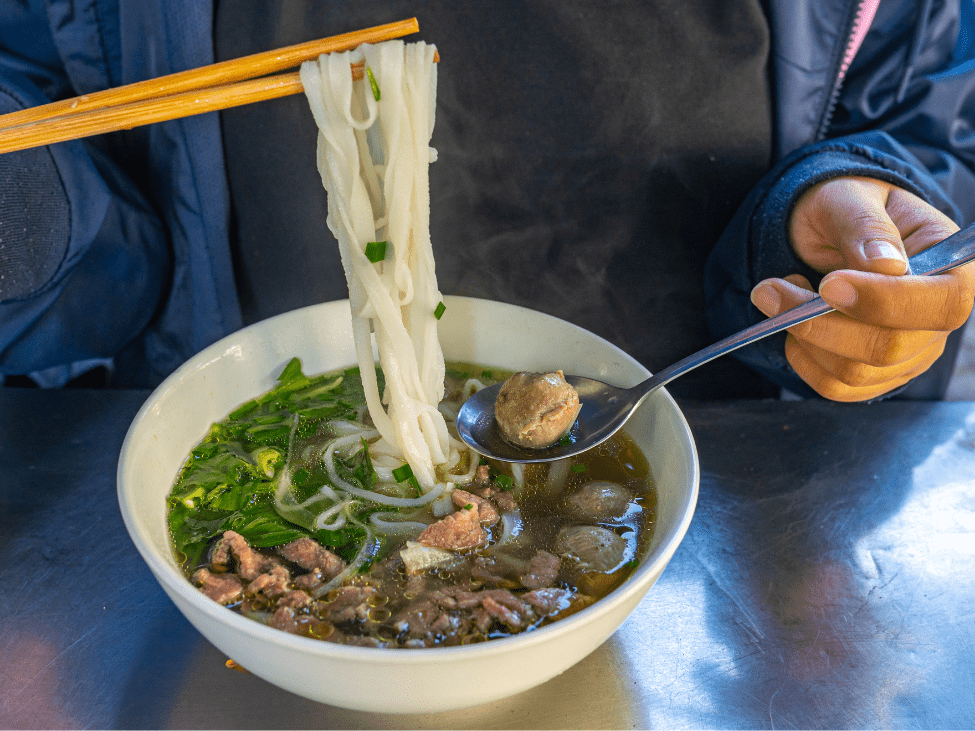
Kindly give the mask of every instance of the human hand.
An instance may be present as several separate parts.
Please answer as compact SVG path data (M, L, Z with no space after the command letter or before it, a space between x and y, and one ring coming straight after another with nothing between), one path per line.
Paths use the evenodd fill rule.
M913 194L882 180L847 176L816 184L801 196L790 217L789 232L794 251L807 265L824 274L818 294L837 311L789 328L785 348L786 357L798 375L819 394L835 401L860 401L874 398L897 388L927 370L943 352L948 333L964 324L971 312L975 293L975 262L935 277L906 275L908 257L928 248L959 229L949 218ZM751 302L769 317L814 298L812 287L806 278L798 274L762 281L751 292Z

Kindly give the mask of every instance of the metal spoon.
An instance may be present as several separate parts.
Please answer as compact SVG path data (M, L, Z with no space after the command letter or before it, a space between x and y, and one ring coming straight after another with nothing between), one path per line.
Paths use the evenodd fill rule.
M582 407L576 422L568 436L553 446L540 449L518 447L503 440L497 427L494 414L495 402L501 383L483 389L468 399L462 407L457 418L457 427L462 440L475 451L487 457L509 462L522 463L548 462L573 456L596 446L611 436L622 426L637 407L654 391L687 372L718 357L768 336L832 311L831 307L818 296L812 300L759 323L689 356L631 388L619 388L590 378L571 376L564 377L578 392ZM924 275L941 274L975 259L975 224L960 231L909 259L909 273Z

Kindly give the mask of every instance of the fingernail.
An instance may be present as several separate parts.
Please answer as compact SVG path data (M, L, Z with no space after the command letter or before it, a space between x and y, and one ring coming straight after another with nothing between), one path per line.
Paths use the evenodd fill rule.
M751 302L760 310L765 314L770 316L778 313L781 300L779 294L773 285L766 284L759 284L751 291Z
M872 240L864 243L862 249L865 260L876 260L881 259L901 261L906 261L904 256L899 248L887 241L881 240Z
M837 277L825 280L820 287L820 294L831 306L847 308L851 307L857 302L857 291L851 284L842 278Z

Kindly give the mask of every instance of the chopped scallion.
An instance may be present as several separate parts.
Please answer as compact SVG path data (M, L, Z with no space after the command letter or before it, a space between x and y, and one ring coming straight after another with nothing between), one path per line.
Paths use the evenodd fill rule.
M471 503L467 503L464 507L465 510L469 510L473 509L474 505Z
M387 241L376 241L374 242L368 242L365 248L365 254L368 260L372 263L378 263L384 261L386 255L387 245Z
M587 471L586 465L582 464L575 464L571 466L572 472L577 473L582 473Z
M393 478L398 482L405 482L415 477L409 464L403 464L403 465L393 470L392 473Z
M514 482L512 477L507 475L499 475L495 477L495 484L502 489L509 489L513 486Z
M434 312L434 315L437 320L441 319L441 318L444 313L446 309L445 304L441 301L436 308Z
M375 100L378 102L380 99L380 92L378 84L370 68L366 67L365 71Z

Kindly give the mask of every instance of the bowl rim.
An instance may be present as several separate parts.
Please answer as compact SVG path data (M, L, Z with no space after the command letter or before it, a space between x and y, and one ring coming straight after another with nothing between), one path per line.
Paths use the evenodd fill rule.
M360 660L365 658L385 664L439 663L445 657L468 658L509 653L515 643L526 648L556 639L559 635L568 634L580 623L589 623L615 610L616 606L637 594L647 592L647 585L662 572L686 534L695 511L699 492L700 468L696 444L683 412L666 389L660 388L651 398L666 400L688 437L687 445L690 459L691 484L678 509L681 519L671 527L651 551L642 557L640 566L618 587L591 605L565 618L532 630L469 645L425 648L374 648L343 645L292 634L270 627L231 611L197 591L178 568L161 557L150 542L141 538L136 513L125 488L127 477L126 472L145 418L182 378L205 367L216 356L223 353L247 329L272 327L275 320L294 317L298 312L330 306L348 305L348 300L338 300L298 308L246 326L207 346L182 364L154 389L133 418L122 443L116 474L119 507L130 539L159 582L211 618L255 639L317 656L339 660ZM448 295L444 298L449 307L450 300L460 300L518 309L558 321L601 341L623 359L649 377L650 372L630 355L605 339L579 326L552 315L521 306L479 298Z

